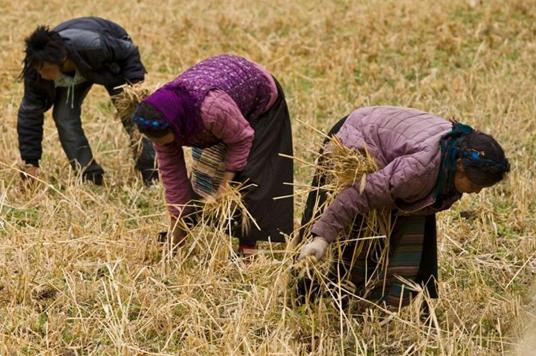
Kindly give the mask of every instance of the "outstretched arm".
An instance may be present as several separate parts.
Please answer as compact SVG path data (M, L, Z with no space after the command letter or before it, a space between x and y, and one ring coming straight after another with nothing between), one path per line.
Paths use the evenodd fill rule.
M382 169L367 176L365 189L360 194L360 181L340 192L323 213L318 221L313 225L312 233L325 239L329 242L334 241L339 233L349 224L358 213L363 214L368 213L371 209L384 208L391 209L395 207L395 201L400 200L407 202L414 202L422 199L430 193L436 180L429 177L435 173L436 167L428 160L422 161L428 155L416 154L401 156L395 159Z
M168 145L164 145L154 144L155 150L157 154L160 174L164 186L165 192L166 200L171 219L171 229L177 237L184 232L177 228L177 221L183 217L187 216L193 209L187 205L193 195L191 185L189 180L187 174L182 147L179 143L174 142Z
M25 78L24 85L24 95L18 111L17 124L17 129L20 154L23 161L36 167L38 167L42 152L43 127L44 119L44 114L52 105L44 91L38 86L39 82L34 82Z

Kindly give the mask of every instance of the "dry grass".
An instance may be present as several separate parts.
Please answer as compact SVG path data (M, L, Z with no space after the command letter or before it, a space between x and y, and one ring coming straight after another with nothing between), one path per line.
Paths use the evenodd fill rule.
M233 230L232 223L235 219L240 223L240 227L245 234L250 228L260 229L254 218L250 213L241 198L243 193L253 185L249 184L241 184L230 186L216 199L209 197L200 202L202 207L199 213L199 221L196 225L205 226L210 226L211 232L221 236L227 234L233 236Z
M359 188L360 192L364 191L367 174L374 172L378 169L377 165L373 158L368 153L365 146L365 151L361 153L342 144L337 137L333 137L328 144L325 153L324 165L318 167L326 176L330 186L325 188L335 195L345 188L349 187L359 181Z
M532 0L489 0L472 7L465 1L362 0L329 2L314 1L128 1L94 2L81 0L37 2L0 0L1 81L0 200L2 227L0 231L0 353L5 354L238 354L498 354L509 351L523 330L517 323L524 295L536 268L534 177L536 157L535 101L536 3ZM148 85L165 82L201 58L228 50L257 60L275 74L286 90L294 125L296 156L311 163L322 139L309 131L309 125L324 131L356 106L388 104L410 106L459 119L494 134L509 152L514 169L506 183L475 196L467 197L439 218L440 299L432 302L433 323L430 328L418 322L418 302L399 313L374 309L359 317L344 315L330 299L297 309L289 308L287 286L294 255L270 248L249 266L225 257L231 249L229 240L206 229L191 238L174 258L164 253L155 236L168 225L161 187L146 189L135 174L126 138L103 88L95 88L85 102L83 122L97 159L107 171L105 187L82 185L70 171L49 115L46 120L42 165L43 184L27 191L19 188L16 113L23 87L15 78L20 69L23 39L39 23L55 24L69 17L91 14L108 17L124 25L138 44L149 72ZM296 165L296 185L306 186L313 175L309 166ZM297 195L297 217L303 205L303 195Z
M301 194L317 191L325 191L325 198L322 202L318 194L313 209L315 213L324 211L341 191L357 183L361 193L365 188L367 175L378 170L377 163L365 147L359 152L353 148L346 146L335 136L330 137L314 129L326 141L322 154L316 158L315 163L310 163L294 159L299 163L311 166L315 170L315 175L324 177L318 182L318 186L311 187L307 186ZM376 269L386 271L388 262L389 246L387 238L392 231L391 216L390 210L382 209L373 209L363 217L360 223L360 237L358 242L349 230L340 233L337 243L332 244L327 256L322 262L320 266L312 266L307 262L298 263L295 268L300 279L305 275L309 278L322 280L321 284L327 286L331 284L327 275L335 259L341 260L344 250L349 242L356 242L353 248L351 267L364 248L370 251L379 251ZM316 219L314 218L305 225L304 239L310 238L310 229ZM290 247L294 248L300 236L296 236ZM339 278L343 284L345 278ZM344 286L346 290L352 286ZM343 288L340 284L336 288ZM372 279L366 283L372 283Z
M116 95L114 99L117 112L119 117L125 117L134 113L136 109L138 104L142 101L150 94L157 89L157 86L151 87L142 82L140 83L131 84L127 84L117 87L122 89L121 93Z

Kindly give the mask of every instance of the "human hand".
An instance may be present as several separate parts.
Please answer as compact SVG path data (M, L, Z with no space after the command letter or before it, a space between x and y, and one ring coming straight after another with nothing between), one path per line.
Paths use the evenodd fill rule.
M223 196L227 191L230 187L230 183L231 183L235 176L235 172L226 171L224 173L219 187L218 190L214 196L215 200L217 200Z
M314 257L317 262L321 260L324 256L326 251L329 244L323 237L316 236L313 241L308 243L301 248L300 253L298 260L302 260L310 256Z
M166 241L171 243L172 247L178 246L182 244L185 239L187 234L183 227L182 222L177 220L176 218L172 217L171 219L169 232L166 235ZM162 233L160 233L160 238L162 238Z
M39 176L40 172L39 167L35 166L31 164L25 164L20 167L21 186L19 187L25 192L31 192L39 186Z
M228 191L231 187L230 182L232 178L230 177L234 176L234 173L230 174L227 174L230 172L226 172L221 182L217 191L213 194L204 198L205 204L213 204L215 203L224 196L225 196Z
M36 166L28 163L23 165L20 169L21 170L20 175L21 175L21 179L26 180L32 180L39 177L40 169Z
M214 195L210 197L213 200L218 200L225 195L230 186L228 182L226 182L222 184L221 183L218 189Z

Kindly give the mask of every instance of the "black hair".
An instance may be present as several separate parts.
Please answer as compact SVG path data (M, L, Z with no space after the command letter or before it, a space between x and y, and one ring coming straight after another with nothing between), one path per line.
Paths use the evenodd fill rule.
M153 137L154 138L159 138L164 136L172 132L170 128L156 130L150 129L140 129L138 125L138 127L139 131L143 134L149 137L149 138Z
M471 182L480 186L485 187L491 186L502 180L510 170L510 165L503 149L497 141L491 136L481 132L475 131L468 134L461 139L459 145L460 152L462 152L461 158L463 163L465 174Z
M25 39L25 56L23 60L23 68L20 76L23 77L29 75L33 70L33 69L41 67L45 62L60 65L64 62L65 58L68 56L68 52L63 40L56 31L50 30L48 26L41 25L36 28L32 34Z
M133 120L136 124L139 131L143 134L149 137L159 138L166 135L172 131L167 122L163 118L161 113L152 105L143 102L139 104L134 116Z

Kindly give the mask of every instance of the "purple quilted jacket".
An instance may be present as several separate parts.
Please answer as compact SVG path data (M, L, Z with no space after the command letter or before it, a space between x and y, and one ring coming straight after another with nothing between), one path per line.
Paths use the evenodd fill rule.
M430 211L431 206L435 201L432 191L437 179L441 162L439 141L441 137L451 130L452 124L448 121L432 114L409 108L381 106L383 107L364 107L352 112L336 135L344 145L357 149L365 147L376 160L379 170L367 176L365 190L359 194L359 182L341 191L313 226L312 233L333 242L341 230L345 228L358 213L367 213L370 209L383 208L396 208L405 213ZM456 200L451 200L439 210L448 208Z

